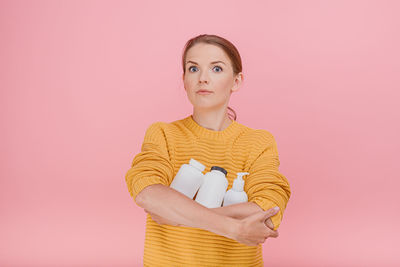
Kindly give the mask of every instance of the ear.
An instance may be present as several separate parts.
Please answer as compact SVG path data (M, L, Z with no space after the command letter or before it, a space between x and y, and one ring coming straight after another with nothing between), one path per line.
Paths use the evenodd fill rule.
M237 74L235 78L233 88L232 86L231 92L235 92L239 90L241 85L243 81L243 76L242 72L241 72Z
M185 75L183 72L182 76L182 80L183 86L182 86L184 90L185 92L186 90L186 89L184 85L184 79Z

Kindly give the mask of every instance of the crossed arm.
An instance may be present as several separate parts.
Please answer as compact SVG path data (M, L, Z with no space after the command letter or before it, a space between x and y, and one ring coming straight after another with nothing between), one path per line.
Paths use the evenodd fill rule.
M142 192L137 196L136 201L145 211L150 214L153 220L160 224L166 224L176 226L203 227L210 229L213 227L218 227L217 222L225 219L229 222L234 222L244 218L262 210L262 208L253 202L246 202L223 207L213 208L209 209L190 199L174 189L161 185L152 185ZM275 228L270 218L268 218L265 223L271 229ZM177 205L180 206L179 210L174 209ZM200 226L202 220L198 218L204 219L202 226ZM157 202L157 198L162 199L162 201ZM194 213L192 217L190 217L190 213ZM212 231L219 231L219 229L215 229ZM206 219L211 218L215 215L214 219ZM143 200L147 197L147 201ZM196 226L196 222L200 224ZM200 217L195 217L200 215Z

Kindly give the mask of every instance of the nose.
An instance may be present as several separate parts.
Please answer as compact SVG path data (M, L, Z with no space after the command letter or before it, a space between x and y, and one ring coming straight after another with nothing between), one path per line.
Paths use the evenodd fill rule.
M207 71L201 71L200 74L199 79L199 83L208 83L209 79Z

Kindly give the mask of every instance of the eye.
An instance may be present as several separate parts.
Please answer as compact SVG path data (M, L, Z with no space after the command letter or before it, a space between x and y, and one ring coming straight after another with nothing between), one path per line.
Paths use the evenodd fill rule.
M195 66L191 66L187 69L191 72L191 68L193 67L197 68Z
M219 66L215 66L215 68L219 68L221 70L216 72L221 72L222 70L223 69Z

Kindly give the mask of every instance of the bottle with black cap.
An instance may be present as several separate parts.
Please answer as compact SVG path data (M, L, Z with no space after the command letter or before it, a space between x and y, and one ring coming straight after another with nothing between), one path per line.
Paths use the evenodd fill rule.
M203 182L198 191L195 200L197 202L208 208L214 208L221 207L228 185L228 181L226 177L227 172L224 168L217 166L212 166L211 171L206 173L204 176Z

